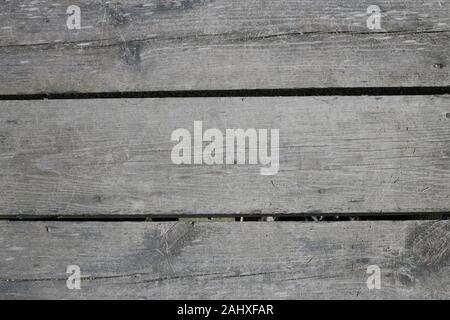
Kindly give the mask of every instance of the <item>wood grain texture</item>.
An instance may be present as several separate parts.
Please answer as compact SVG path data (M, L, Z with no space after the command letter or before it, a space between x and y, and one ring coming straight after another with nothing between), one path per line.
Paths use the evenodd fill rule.
M369 30L366 25L368 15L366 11L373 1L304 0L276 1L246 0L179 0L126 0L116 3L83 0L73 1L19 1L3 1L0 6L0 94L7 95L11 94L179 90L243 89L268 88L448 86L450 78L450 6L448 1L404 0L376 1L382 12L382 30ZM82 30L68 30L66 26L66 8L75 4L82 9Z
M0 101L0 214L6 216L67 215L90 216L113 215L165 215L258 214L388 214L395 213L448 212L450 207L450 96L435 96L215 98L4 101ZM178 128L186 128L192 132L194 120L203 120L203 131L209 128L226 129L280 129L280 167L277 175L263 177L259 171L263 165L174 165L171 160L171 150L177 143L171 141L171 133Z
M0 222L0 299L47 299L51 298L66 299L258 299L345 299L450 299L450 225L449 221L419 222L264 223L134 223ZM67 290L67 265L78 265L82 272L81 290ZM366 283L368 276L366 272L369 265L378 265L381 270L381 290L368 290Z

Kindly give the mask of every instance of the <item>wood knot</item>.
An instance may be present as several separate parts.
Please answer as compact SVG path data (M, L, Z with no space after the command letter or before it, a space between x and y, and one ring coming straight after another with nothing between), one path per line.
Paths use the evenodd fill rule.
M128 24L130 22L130 18L129 14L125 12L123 8L118 5L108 5L106 8L106 12L108 19L109 23L115 27L117 27Z
M435 271L439 270L450 263L450 221L439 221L435 222L423 223L410 229L406 238L406 248L409 254L410 262L413 267L415 272L420 273L431 270Z
M138 67L140 66L141 58L142 45L138 42L129 41L124 43L121 46L121 59L126 65L139 68Z

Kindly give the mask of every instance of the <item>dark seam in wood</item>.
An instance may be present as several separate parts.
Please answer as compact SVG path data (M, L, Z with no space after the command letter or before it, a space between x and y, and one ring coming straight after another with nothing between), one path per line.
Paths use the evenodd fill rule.
M158 41L184 41L201 38L207 38L224 37L223 42L239 42L256 41L266 39L282 37L289 37L323 35L351 35L355 36L364 35L407 35L432 34L449 33L450 30L425 30L421 31L403 30L397 31L387 31L365 32L343 31L331 31L327 32L321 31L293 32L255 36L250 35L247 37L242 36L232 39L233 33L208 34L179 37L152 37L137 39L133 39L107 44L102 44L98 46L84 46L83 49L92 48L104 48L118 46L124 43ZM0 45L0 49L4 48L27 47L40 47L44 46L51 47L56 47L72 45L77 45L91 42L93 43L109 41L115 39L110 38L106 39L97 39L65 42L49 43L51 42L10 45Z

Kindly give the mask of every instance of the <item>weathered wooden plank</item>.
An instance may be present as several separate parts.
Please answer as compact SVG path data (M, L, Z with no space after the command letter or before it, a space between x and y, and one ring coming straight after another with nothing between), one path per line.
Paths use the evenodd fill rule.
M1 136L0 143L0 214L5 215L153 215L270 214L383 214L395 213L448 212L450 205L450 96L327 97L219 98L157 99L129 99L0 101ZM279 129L279 169L276 175L261 175L262 164L174 164L171 159L172 148L179 142L171 140L171 135L177 128L185 128L193 134L194 121L203 121L203 131L215 127L225 134L226 129ZM225 151L217 149L217 153L223 160ZM244 152L255 151L246 144Z
M380 299L450 299L450 221L416 222L262 223L128 223L0 222L0 298L7 299L87 298L140 299L287 299L340 299L347 298ZM68 265L78 265L81 270L81 290L68 290L66 285ZM367 268L375 264L381 269L381 289L369 290L367 286Z
M372 1L350 0L341 1L335 0L293 0L289 1L231 0L182 0L178 1L162 0L125 0L118 2L107 2L87 0L63 0L56 2L49 0L41 0L37 2L27 0L3 1L1 5L0 22L0 45L15 45L52 44L64 42L124 40L147 38L182 38L192 36L244 34L258 36L269 36L280 33L353 32L371 31L367 27L367 7L374 5ZM407 2L396 0L383 0L375 2L382 12L381 28L378 32L440 32L449 30L450 21L448 1L437 3L420 0L411 0ZM65 24L70 14L66 14L68 6L79 5L81 12L81 30L69 30Z
M95 2L86 0L53 2L48 0L36 1L5 1L0 4L0 95L14 94L125 91L238 89L275 88L419 86L450 86L450 31L450 7L448 1L432 2L425 0L406 1L401 0L377 1L382 13L382 30L368 30L366 22L369 15L366 11L373 1L303 0L284 1L196 0L167 1L155 0L125 0L120 3ZM68 30L66 24L68 5L78 5L81 9L81 30Z

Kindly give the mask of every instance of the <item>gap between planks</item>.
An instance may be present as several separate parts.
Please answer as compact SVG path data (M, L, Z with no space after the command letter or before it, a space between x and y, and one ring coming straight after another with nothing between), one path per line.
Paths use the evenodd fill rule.
M375 87L345 88L341 87L329 88L292 88L241 90L201 90L179 91L115 92L66 93L56 94L49 93L17 95L0 95L0 100L58 100L95 99L131 99L154 98L197 98L228 97L268 97L323 96L377 96L430 95L439 95L450 94L450 86L443 86L441 87Z

